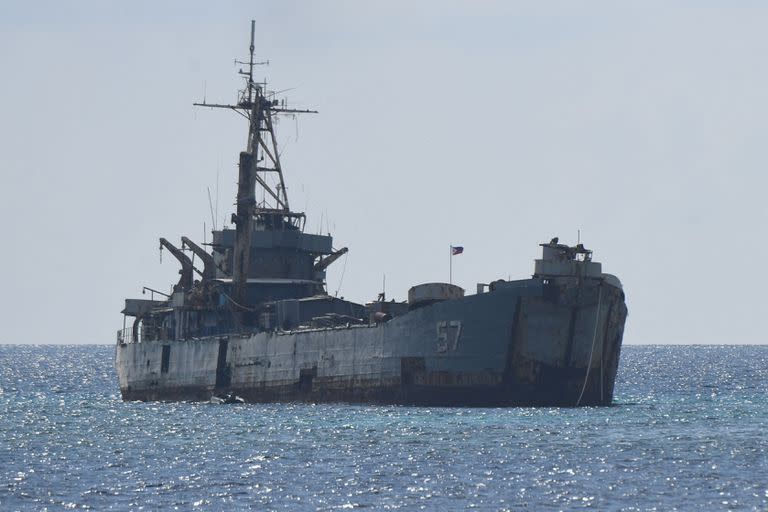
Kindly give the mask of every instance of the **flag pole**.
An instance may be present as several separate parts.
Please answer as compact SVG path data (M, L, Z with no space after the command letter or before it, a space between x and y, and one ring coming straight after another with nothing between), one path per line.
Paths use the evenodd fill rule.
M453 251L453 247L451 244L449 247L449 284L452 284L452 263Z

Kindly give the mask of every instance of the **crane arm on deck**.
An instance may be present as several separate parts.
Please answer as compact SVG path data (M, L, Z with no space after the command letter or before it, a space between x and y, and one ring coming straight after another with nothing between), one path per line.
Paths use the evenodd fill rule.
M173 245L166 238L159 238L161 250L164 246L180 263L182 268L179 272L181 276L177 286L181 288L184 292L192 288L193 282L193 272L197 270L194 267L191 260L184 252Z
M215 277L217 267L214 260L213 256L187 237L182 235L182 243L188 247L203 261L204 267L202 275L203 279L214 279Z
M348 252L348 248L346 247L332 253L328 256L324 258L317 262L314 266L314 270L317 272L323 271L339 258Z

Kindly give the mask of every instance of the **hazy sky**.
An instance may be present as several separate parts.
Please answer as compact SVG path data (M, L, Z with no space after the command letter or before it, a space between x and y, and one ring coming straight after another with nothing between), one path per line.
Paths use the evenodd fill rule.
M246 124L233 113L194 108L193 100L232 101L241 84L232 60L247 57L250 18L257 19L256 54L272 64L259 70L275 89L286 89L290 106L318 108L320 115L282 119L278 127L291 206L307 212L309 231L332 231L336 246L350 248L342 283L343 258L328 272L329 291L359 301L375 299L385 273L388 297L402 299L414 283L448 280L448 245L464 245L465 253L454 258L454 281L473 292L477 282L530 276L540 243L554 237L574 243L578 232L605 270L623 281L629 310L625 343L762 343L768 341L762 321L768 309L768 279L761 263L768 253L767 221L768 11L763 2L685 2L399 2L3 2L0 6L0 215L3 226L0 343L114 343L124 297L139 297L143 285L165 290L178 279L176 262L166 252L160 265L157 237L178 241L183 234L202 242L204 221L211 228L207 188L214 194L219 173L219 219L229 217L235 192L237 154L245 145Z

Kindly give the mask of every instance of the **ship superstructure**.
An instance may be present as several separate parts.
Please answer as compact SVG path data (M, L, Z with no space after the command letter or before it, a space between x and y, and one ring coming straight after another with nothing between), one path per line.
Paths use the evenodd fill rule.
M291 307L279 302L316 297L316 301L334 305L330 311L342 315L359 314L362 308L351 303L332 299L326 295L325 271L337 258L347 252L346 247L334 251L331 235L308 234L304 231L306 220L304 212L291 211L274 128L274 117L281 114L318 113L312 110L290 108L267 89L266 82L254 81L254 67L265 62L254 62L253 34L255 25L252 21L250 57L239 72L245 78L245 87L239 92L236 104L194 103L195 106L231 110L241 115L249 122L246 149L240 153L236 209L231 218L236 229L212 230L211 254L187 237L181 237L181 245L177 247L165 238L160 238L160 247L169 251L181 264L180 279L165 301L128 300L123 313L134 318L132 333L123 335L135 341L190 339L208 335L237 332L255 332L290 323L291 313L282 311ZM202 261L202 270L195 267L188 251Z

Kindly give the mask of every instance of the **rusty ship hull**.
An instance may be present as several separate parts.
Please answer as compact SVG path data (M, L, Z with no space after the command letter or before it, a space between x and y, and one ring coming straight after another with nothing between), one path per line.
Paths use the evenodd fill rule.
M153 341L118 344L116 358L121 394L125 400L208 400L212 397L231 392L249 402L298 401L463 406L553 406L606 405L612 402L626 312L623 290L601 279L533 279L506 282L489 292L423 306L383 323L200 338L181 341Z

